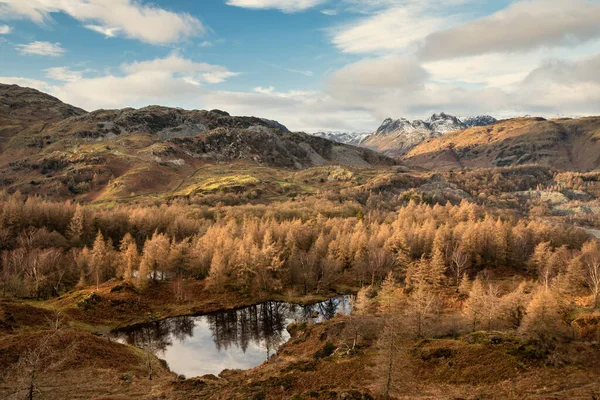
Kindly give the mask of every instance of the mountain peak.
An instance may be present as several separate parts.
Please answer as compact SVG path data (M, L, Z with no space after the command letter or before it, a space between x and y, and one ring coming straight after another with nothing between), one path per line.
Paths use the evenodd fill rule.
M471 117L465 122L454 116L443 112L433 114L428 120L422 120L418 119L411 121L405 118L395 119L389 118L385 119L379 128L371 135L360 144L366 147L394 155L400 155L404 153L425 140L442 136L454 131L463 130L472 126L482 126L491 124L496 122L495 118L488 116Z

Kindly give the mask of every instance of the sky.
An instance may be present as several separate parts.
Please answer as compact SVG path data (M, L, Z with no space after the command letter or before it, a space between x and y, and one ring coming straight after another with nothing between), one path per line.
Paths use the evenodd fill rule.
M0 0L0 82L36 88L89 111L101 108L141 107L154 104L191 109L222 109L234 115L253 115L277 120L293 130L310 132L328 130L367 132L375 130L384 118L424 118L441 111L464 117L486 113L499 118L527 115L550 117L600 115L600 0L153 0Z

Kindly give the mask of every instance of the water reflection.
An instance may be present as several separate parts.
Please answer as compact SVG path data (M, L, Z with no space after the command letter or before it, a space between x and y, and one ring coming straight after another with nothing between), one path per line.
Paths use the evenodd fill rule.
M217 374L224 369L248 369L260 364L274 354L281 344L285 343L290 337L285 327L292 322L319 322L333 318L337 313L350 314L350 296L341 296L311 305L298 305L271 301L236 310L224 311L196 317L183 316L171 318L117 331L114 334L118 340L151 350L167 361L172 371L190 377L212 373Z

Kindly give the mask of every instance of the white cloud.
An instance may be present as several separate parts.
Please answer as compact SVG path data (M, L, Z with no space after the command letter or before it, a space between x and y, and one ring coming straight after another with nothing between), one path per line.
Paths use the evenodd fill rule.
M443 17L433 11L427 12L427 8L419 4L410 4L405 6L386 9L355 22L331 30L333 44L344 53L387 53L406 49L436 30L450 24L451 17Z
M572 61L556 59L547 61L531 72L524 80L516 94L515 102L522 104L527 104L530 109L544 113L569 114L597 114L600 104L600 62L600 53L593 56Z
M388 57L364 60L350 65L332 74L327 84L327 93L346 107L352 107L369 113L376 119L391 117L423 118L434 112L444 111L463 116L482 113L490 114L500 117L512 117L527 114L532 114L550 117L561 115L594 115L600 107L600 53L592 57L580 57L574 60L560 58L544 61L541 50L538 54L530 54L504 60L498 55L476 56L460 62L453 60L440 61L424 65L426 73L419 72L418 64L402 61Z
M579 44L600 37L600 4L594 1L584 0L524 0L512 4L507 8L489 16L433 33L426 38L419 52L422 58L432 60L468 56L495 52L508 53L531 50L542 47L569 46Z
M203 83L220 83L229 78L239 75L239 73L233 72L222 66L212 64L195 62L181 57L175 53L165 58L159 58L149 61L137 62L122 65L121 69L129 74L133 74L143 72L151 72L155 71L175 74L179 74L185 78L190 82L197 84Z
M46 72L46 76L54 80L66 82L73 82L78 80L82 78L82 71L73 71L66 67L54 67L43 70Z
M121 30L121 28L115 27L110 27L88 24L90 25L85 25L86 28L102 34L108 38L111 38L116 36Z
M208 41L204 41L202 42L197 46L202 47L211 47L213 46L212 42Z
M277 120L293 131L312 131L341 129L346 130L368 130L377 125L371 114L366 111L346 106L326 93L314 91L296 91L282 92L270 91L268 87L266 92L258 92L252 93L219 91L206 93L203 97L203 102L206 108L213 108L224 109L234 115L252 115Z
M16 48L20 53L30 55L38 55L55 57L63 55L67 51L63 48L62 48L60 43L53 43L41 41L35 41L28 44L22 44L16 45Z
M265 87L259 87L261 86L254 88L254 91L258 93L267 94L271 94L273 93L275 89L273 86Z
M401 57L393 56L370 59L365 59L346 66L332 74L326 83L326 91L333 97L347 106L361 109L368 112L377 120L396 115L408 101L416 101L416 97L421 94L425 83L429 75L427 71L414 61Z
M326 10L322 10L321 13L325 15L332 16L333 16L337 15L337 11L333 9L328 9Z
M208 84L217 83L237 74L227 70L224 66L195 62L173 54L165 58L120 65L120 74L110 73L103 76L87 77L91 70L74 71L66 67L57 67L45 69L46 77L62 82L54 86L42 81L12 77L0 78L2 82L13 83L33 87L48 92L66 102L90 110L103 108L141 107L150 104L157 104L169 106L187 106L191 108L198 108L198 103Z
M434 61L423 64L424 68L431 74L431 81L441 84L463 84L496 87L507 87L522 81L530 71L537 67L545 55L539 53L531 54L529 53L525 54L515 54L509 57L499 54L490 54L474 56L466 58Z
M39 80L20 77L4 77L0 76L0 83L9 84L13 84L25 87L33 88L42 91L49 91L51 87L46 82Z
M126 37L156 44L165 44L179 41L205 32L205 28L198 19L186 13L174 13L152 5L145 5L136 0L0 0L0 15L7 17L22 18L27 18L39 23L43 23L49 20L52 13L65 13L85 24L88 28L106 35L108 33L116 34L118 32Z
M80 73L67 70L53 70L56 76L60 76L59 72L69 79L64 85L54 88L51 93L65 101L89 109L112 107L117 108L128 106L140 107L150 104L170 105L177 106L196 103L201 95L205 91L204 84L210 84L219 83L238 74L230 71L223 66L191 61L176 54L172 54L164 58L126 64L121 65L122 75L112 74L96 77L83 77Z
M428 76L427 71L414 61L403 57L393 56L371 59L364 59L352 64L350 64L335 72L332 76L331 81L333 85L362 88L404 88L406 89L421 86Z
M0 25L0 34L9 34L12 30L12 28L10 26L6 25Z
M327 1L328 0L227 0L227 5L253 9L278 9L287 13L291 13L305 10L314 7Z
M312 77L313 76L313 72L309 70L298 70L296 69L284 68L286 71L303 75L308 77Z

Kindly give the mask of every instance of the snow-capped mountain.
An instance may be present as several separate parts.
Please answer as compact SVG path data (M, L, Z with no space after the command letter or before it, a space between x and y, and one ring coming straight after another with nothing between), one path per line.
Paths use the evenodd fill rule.
M443 113L438 114L434 114L425 122L433 132L444 134L455 131L465 129L467 126L458 118L454 116L446 114L442 112Z
M367 132L354 132L332 131L322 131L320 132L311 133L311 135L327 139L339 143L353 145L358 146L371 134Z
M475 116L469 117L463 120L463 122L467 127L484 126L490 125L495 123L499 121L495 118L491 116L487 115L483 115L481 116Z
M372 134L363 140L359 145L393 155L401 155L422 142L426 140L439 137L454 131L466 129L473 126L485 126L496 122L495 118L488 116L479 116L467 118L463 121L456 117L442 112L438 114L434 114L426 120L416 120L412 121L402 118L396 120L389 118L383 121L382 125Z

